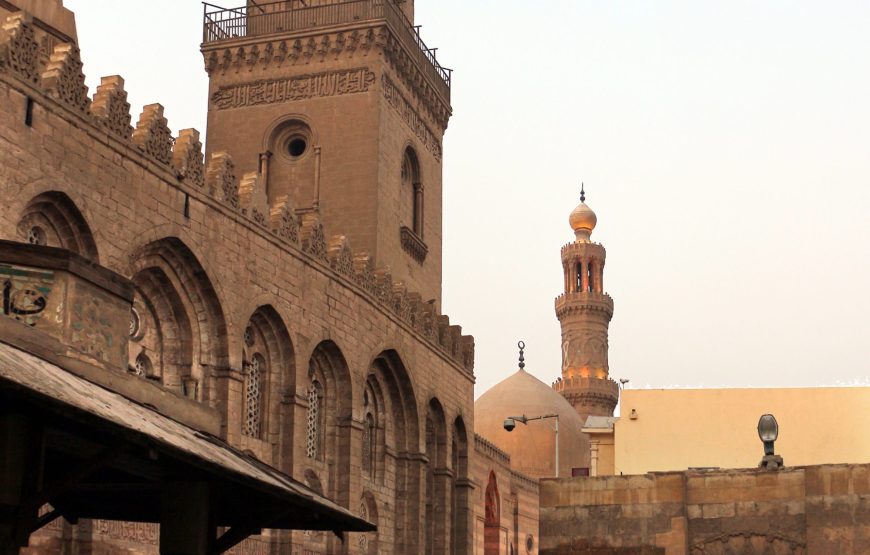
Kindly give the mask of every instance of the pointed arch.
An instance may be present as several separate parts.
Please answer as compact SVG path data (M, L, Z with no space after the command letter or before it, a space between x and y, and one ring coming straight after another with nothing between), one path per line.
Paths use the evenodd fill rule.
M468 435L462 416L457 416L453 423L451 438L451 455L452 485L450 489L451 501L451 555L465 555L470 553L471 524L472 520L471 506L472 504L470 486L468 479Z
M378 526L379 522L379 514L378 505L375 496L368 489L362 493L359 512L360 517ZM362 555L376 555L379 551L379 531L357 534L356 543L358 548L358 552Z
M81 212L69 196L59 191L47 191L35 196L25 205L17 226L20 241L63 248L81 255L90 260L99 263L98 250L91 230Z
M421 240L423 237L423 187L419 159L412 145L407 145L403 154L401 170L401 200L403 218L408 219L406 224Z
M484 531L484 555L500 555L500 526L501 518L500 511L501 503L497 480L494 471L490 471L489 477L485 492L484 503L485 508Z
M447 437L446 422L443 407L437 397L432 397L428 404L426 418L425 452L427 459L425 478L425 551L427 555L438 555L446 553L450 540L448 497L450 471L447 467Z
M371 361L366 381L367 389L373 393L382 415L378 420L381 426L377 431L382 434L383 455L375 460L381 466L374 482L384 494L383 502L394 506L394 527L389 534L384 532L379 535L380 550L398 553L417 552L419 531L420 483L419 463L413 455L419 451L419 432L417 403L410 376L398 352L391 349L380 351Z
M289 332L283 320L275 308L270 305L261 305L251 315L244 329L243 338L243 372L245 376L245 396L241 399L243 419L239 424L244 435L268 442L280 448L279 460L274 463L282 469L292 469L292 438L293 420L292 410L283 410L280 401L285 391L295 391L295 355ZM258 372L261 386L257 392L253 379ZM261 409L257 420L257 405ZM291 448L285 448L286 442Z
M195 399L207 399L214 404L225 400L227 395L208 381L211 376L210 368L226 366L228 362L227 333L223 310L210 280L196 257L185 244L174 236L152 242L139 249L131 256L132 280L137 289L133 308L139 311L140 321L144 312L156 328L150 337L146 331L140 331L141 338L131 335L131 352L150 351L159 352L163 370L173 371L160 377L165 385Z
M332 340L325 340L318 344L311 355L304 384L305 395L308 399L306 431L306 448L303 454L307 463L325 477L327 495L346 508L350 505L350 439L353 387L347 362L340 348Z

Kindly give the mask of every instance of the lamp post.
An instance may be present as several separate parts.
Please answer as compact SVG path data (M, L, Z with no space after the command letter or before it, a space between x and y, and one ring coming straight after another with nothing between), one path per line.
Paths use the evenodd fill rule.
M555 419L555 477L559 478L559 441L558 437L559 431L559 415L554 413L544 415L528 417L526 415L518 416L510 416L505 419L503 426L506 431L511 432L515 427L517 421L525 425L530 421L548 419L552 418Z
M763 443L764 447L764 455L758 467L770 470L776 470L783 467L783 459L780 455L775 455L774 447L774 443L778 437L778 424L774 416L770 414L765 414L760 417L757 428L759 437Z

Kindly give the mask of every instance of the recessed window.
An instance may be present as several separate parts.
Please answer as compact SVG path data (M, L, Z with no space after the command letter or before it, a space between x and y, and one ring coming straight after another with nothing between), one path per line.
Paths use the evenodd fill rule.
M295 136L290 139L287 146L288 154L293 158L297 158L302 156L305 152L307 148L307 142L305 138L300 136Z
M133 366L132 371L135 375L142 377L148 377L152 375L152 367L150 359L143 353L138 355Z
M277 154L279 159L289 163L300 162L308 157L311 150L315 149L317 142L311 128L303 121L293 119L281 123L271 134L268 150Z
M46 236L45 232L41 227L37 226L33 226L28 230L27 237L27 242L34 245L46 245Z

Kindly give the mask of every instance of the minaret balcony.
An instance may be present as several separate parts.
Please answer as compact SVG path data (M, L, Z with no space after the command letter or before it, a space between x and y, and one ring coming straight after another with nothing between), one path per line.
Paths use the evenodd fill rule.
M285 1L254 4L237 8L225 9L204 2L203 48L208 47L251 42L245 39L274 37L283 39L312 31L347 32L346 40L354 30L365 30L385 26L408 53L446 101L450 98L451 70L439 64L435 53L437 49L427 47L420 36L419 27L412 24L393 0L351 0L341 2L304 6Z
M557 317L561 318L565 314L574 312L597 311L606 313L608 317L612 317L614 306L612 298L607 293L587 292L573 292L569 293L564 293L555 299L555 306Z

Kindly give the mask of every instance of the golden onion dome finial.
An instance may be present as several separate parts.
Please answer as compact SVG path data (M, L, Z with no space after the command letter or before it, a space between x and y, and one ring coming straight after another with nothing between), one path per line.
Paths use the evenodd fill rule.
M589 242L591 234L597 223L597 218L594 212L585 203L585 184L581 182L581 193L580 198L581 202L571 213L569 217L569 222L575 234L577 242Z

